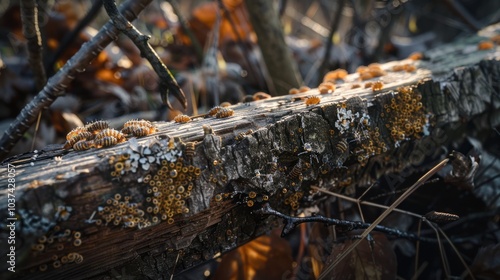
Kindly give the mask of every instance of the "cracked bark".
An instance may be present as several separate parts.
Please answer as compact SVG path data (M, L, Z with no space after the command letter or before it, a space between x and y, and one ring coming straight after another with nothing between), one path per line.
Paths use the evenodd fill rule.
M137 140L140 145L149 146L167 139L180 139L184 142L197 141L194 158L184 158L185 163L201 168L201 175L195 179L191 196L186 201L190 213L177 215L173 224L162 222L142 229L89 223L94 212L116 194L127 195L136 203L143 205L148 187L137 180L153 170L127 173L118 178L109 175L113 167L109 162L111 156L126 153L132 145L130 141L111 148L78 152L60 150L59 146L32 153L18 155L4 162L3 167L10 163L16 167L16 212L19 216L16 229L16 251L17 261L16 274L2 274L19 279L51 279L55 277L73 279L127 276L148 277L154 279L165 278L211 259L216 255L234 248L280 225L278 219L251 214L265 200L282 213L293 213L290 202L292 194L303 193L297 207L303 208L321 201L317 195L309 195L310 185L324 187L333 191L347 193L357 186L365 186L381 175L399 171L405 176L428 168L446 155L441 147L449 148L454 141L498 127L500 123L500 64L498 50L467 52L461 51L485 38L474 36L426 53L427 60L418 62L418 71L413 73L389 72L396 61L382 66L388 70L382 90L374 93L371 89L350 89L353 80L340 85L334 94L323 95L319 105L307 106L296 96L285 96L234 106L235 116L226 119L198 118L186 124L157 122L159 133ZM393 126L391 118L396 112L381 116L392 102L401 96L395 89L410 84L422 95L424 115L431 114L428 135L420 138L409 136L403 141L396 141L386 125ZM31 246L55 227L82 232L81 246L65 245L62 250L33 252ZM387 151L368 156L358 149L372 140L375 127L379 132L381 141L387 144ZM7 221L8 177L7 171L0 176L0 223ZM51 256L76 252L83 256L83 262L66 264L54 269ZM338 118L342 107L357 115L341 134L344 123ZM59 206L72 207L67 220L56 219ZM370 118L369 126L361 127L363 113ZM238 134L250 130L254 131L240 140L234 140ZM6 271L6 254L1 254L2 271ZM292 170L299 165L303 168L298 175ZM9 232L1 231L0 236L5 241ZM210 125L215 134L207 132L206 125ZM257 195L255 199L248 198L253 190ZM297 96L316 94L314 90ZM341 148L345 140L348 150ZM368 131L368 136L358 133ZM41 272L44 264L49 267ZM249 208L249 199L254 205Z

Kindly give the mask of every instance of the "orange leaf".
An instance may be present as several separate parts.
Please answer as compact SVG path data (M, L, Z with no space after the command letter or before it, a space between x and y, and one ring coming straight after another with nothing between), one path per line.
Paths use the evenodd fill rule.
M376 232L372 232L373 241L369 242L366 238L338 264L325 279L367 279L371 280L378 279L395 279L397 271L397 261L396 256L389 242L384 234ZM327 261L326 267L330 265L346 250L356 241L354 240L348 240L341 244L334 245L332 253Z
M289 243L285 240L279 237L278 233L274 233L269 236L262 236L224 255L221 262L214 275L214 280L221 279L255 279L280 279L285 275L291 275L292 271L292 253Z

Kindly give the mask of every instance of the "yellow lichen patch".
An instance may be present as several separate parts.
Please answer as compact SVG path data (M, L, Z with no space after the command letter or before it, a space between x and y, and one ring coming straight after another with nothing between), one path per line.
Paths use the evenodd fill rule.
M104 225L111 225L129 227L144 227L148 225L147 222L148 222L144 216L144 211L140 209L137 203L131 203L129 195L122 197L121 194L117 193L113 197L106 200L106 205L100 208L97 214Z
M386 118L386 126L389 131L392 138L396 143L409 138L417 138L421 137L425 127L427 124L427 117L424 110L422 102L422 96L417 90L410 86L398 88L398 93L390 101L390 103L384 105L384 111L382 116Z
M378 127L372 128L367 126L363 128L362 135L359 136L359 146L353 149L353 154L360 165L363 166L367 163L370 157L374 156L379 155L387 151L386 143L382 139Z
M191 196L191 192L194 185L194 181L200 174L201 170L198 168L190 165L186 165L179 161L175 165L171 163L162 166L153 176L149 183L147 191L151 200L147 209L148 214L151 206L153 215L162 216L164 213L170 219L177 214L188 213L189 209L186 204L187 199Z
M158 169L154 172L146 175L142 180L142 191L146 199L140 203L131 202L131 196L122 196L119 192L106 200L106 205L99 210L98 214L105 225L110 225L134 228L142 228L157 224L162 221L173 223L175 215L188 213L189 209L186 203L190 196L196 179L201 174L201 170L194 166L184 164L179 158L176 162L169 162L163 159ZM121 173L123 169L123 161L118 161L114 163L115 173Z
M120 154L122 155L111 156L108 160L109 165L111 166L112 170L110 174L112 177L116 177L124 174L125 172L130 171L131 167L130 160L129 161L130 155L131 154Z
M68 254L65 254L60 251L75 251L83 244L82 239L82 232L68 229L62 229L58 226L53 226L46 234L41 236L37 239L36 243L31 246L32 254L40 258L47 260L39 265L39 271L44 271L54 269L58 269L63 266L67 266L71 264L80 264L83 260L83 256L77 252L72 252Z
M298 209L300 205L299 201L301 200L303 196L303 192L296 192L292 194L290 194L285 198L284 203L285 205L289 205L290 207L293 211L298 210Z
M189 164L183 158L184 151L188 160L194 153L195 143L190 141L186 144L181 141L171 138L156 142L148 146L137 146L127 149L121 154L109 156L107 163L111 170L111 175L120 181L129 182L132 177L136 182L130 191L121 190L107 198L104 204L98 207L96 225L102 225L132 228L142 228L154 225L164 221L170 224L174 222L175 215L188 213L187 201L190 197L195 181L201 174L200 168Z

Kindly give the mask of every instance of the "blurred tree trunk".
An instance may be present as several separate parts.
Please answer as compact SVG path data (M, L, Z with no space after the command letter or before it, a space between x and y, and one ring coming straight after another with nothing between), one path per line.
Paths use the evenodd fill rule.
M302 80L298 71L297 65L293 59L290 51L285 42L283 30L278 14L274 6L273 1L259 0L254 0L245 2L250 17L250 20L258 38L258 42L269 74L271 78L273 85L269 85L269 90L272 95L282 95L287 94L289 89L293 87L297 88L302 84Z

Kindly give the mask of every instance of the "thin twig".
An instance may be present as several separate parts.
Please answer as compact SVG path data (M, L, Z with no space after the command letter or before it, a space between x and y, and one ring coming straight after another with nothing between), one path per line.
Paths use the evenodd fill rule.
M38 114L35 126L35 132L34 132L31 146L31 150L34 150L36 142L36 139L37 133L39 129L42 115L42 111L41 110Z
M365 222L364 216L362 211L360 202L361 202L362 197L369 192L374 185L373 183L372 185L363 192L356 200L356 202L362 221Z
M418 276L417 272L419 271L418 266L419 257L420 251L420 242L421 241L417 240L415 245L416 249L415 258L415 274L413 278L411 279L417 279ZM419 220L418 224L417 235L420 236L421 232L422 220Z
M411 240L415 240L419 239L423 241L432 242L435 240L424 237L419 237L415 234L409 233L379 225L375 225L358 221L350 221L324 217L320 215L305 217L295 217L287 215L273 209L270 205L267 203L253 213L268 215L273 215L284 219L284 225L281 236L285 236L291 232L297 225L308 222L319 222L328 225L333 225L338 226L345 230L350 231L358 229L367 229L373 226L377 231L403 238Z
M393 203L389 208L385 211L361 234L361 238L357 240L335 260L332 264L325 268L321 275L320 274L319 279L322 279L331 272L331 270L343 260L351 251L355 249L357 245L363 241L369 233L379 225L381 221L385 219L393 210L409 196L424 183L440 170L448 163L449 159L446 158L421 177L418 181L414 184L404 193L397 199Z
M46 83L47 79L43 63L42 57L43 45L42 38L39 26L38 5L35 0L22 0L20 3L23 34L27 40L28 60L30 66L33 71L35 83L36 91L41 90ZM36 137L38 131L42 110L38 113L35 130L32 141L31 149L33 150L35 145Z
M176 266L179 260L180 255L182 251L183 250L180 250L177 255L174 265L172 269L172 272L170 276L170 280L172 280L174 278L174 274Z
M317 191L337 197L350 202L357 203L359 199L357 199L340 194L336 193L314 186L312 186L311 189ZM387 209L390 207L383 205L367 201L363 201L359 200L359 204L375 207L383 209ZM400 208L394 208L393 210L394 212L398 212L404 214L418 218L422 218L422 216L415 213L399 209Z
M418 218L419 218L418 228L417 232L417 236L420 238L416 240L416 250L415 267L416 275L418 275L418 260L420 244L421 238L420 237L422 232L421 229L421 224L423 220L435 233L440 243L438 230L448 242L470 275L474 279L471 271L461 256L458 250L451 240L444 232L440 227L435 227L431 222L421 215L411 212L395 208L394 207L393 211L401 213ZM388 206L382 205L375 203L360 200L361 197L368 192L366 191L357 199L338 194L314 186L310 189L317 191L337 197L346 200L350 202L357 203L358 207L362 204L365 205L379 208L388 209Z
M35 0L22 0L20 3L23 34L27 41L28 51L29 55L28 60L34 74L36 89L38 91L42 89L45 84L47 79L43 65L42 56L42 41L38 19L38 5Z
M36 120L39 112L43 109L48 107L60 96L65 95L65 90L74 79L78 72L82 72L93 59L110 43L115 39L119 31L111 22L107 22L104 26L91 40L83 45L80 49L55 75L50 78L45 86L22 110L4 134L0 140L0 158L4 158L27 130ZM152 0L129 0L121 5L121 9L129 20L133 20Z
M435 228L430 221L426 221L429 226L438 230L448 242L461 262L466 269L471 278L471 279L475 280L475 277L472 272L470 268L466 263L465 261L456 247L450 239L440 227Z
M148 42L150 37L143 34L132 25L119 11L114 0L104 0L104 6L115 27L131 39L141 52L141 56L145 57L150 63L153 68L160 78L160 92L162 100L169 108L172 108L168 96L171 91L174 96L182 105L185 110L187 107L187 100L182 90L177 83L175 79L166 66L161 60L156 52Z
M451 274L449 270L449 266L447 260L445 256L444 250L440 237L439 233L435 227L430 223L429 222L430 227L435 231L436 237L438 240L438 246L442 263L446 276L447 276L446 279L450 279L450 276Z

